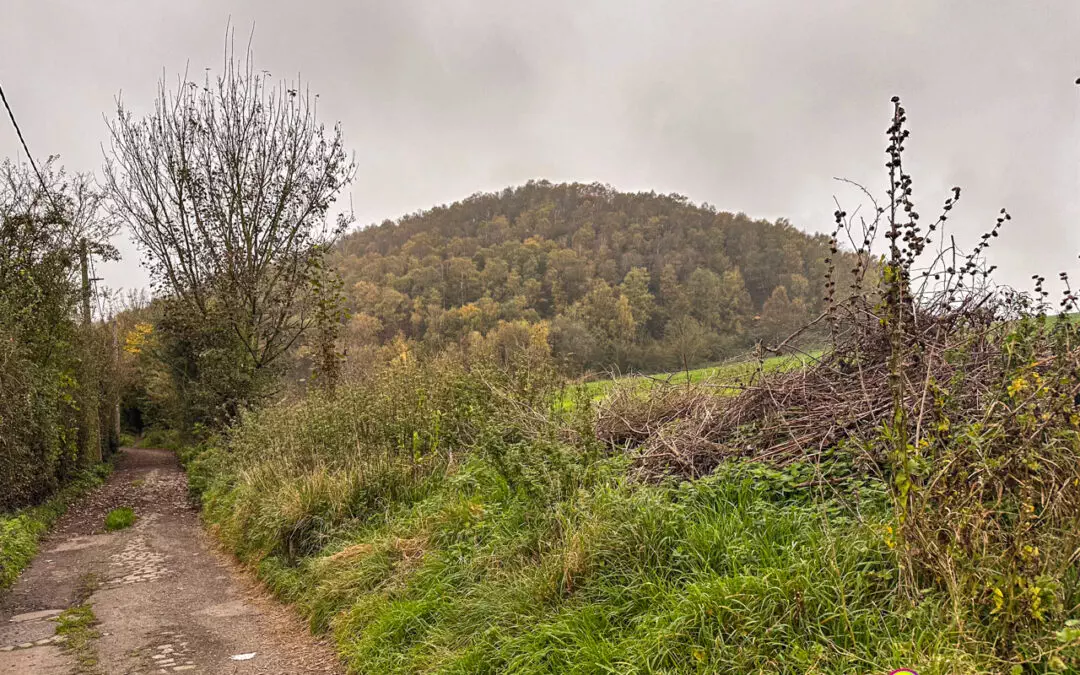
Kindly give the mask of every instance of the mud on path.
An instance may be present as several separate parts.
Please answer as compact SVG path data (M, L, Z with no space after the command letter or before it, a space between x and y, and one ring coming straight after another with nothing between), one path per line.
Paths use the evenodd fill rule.
M99 673L118 675L141 673L244 673L275 674L344 672L329 646L312 638L302 623L258 589L229 558L217 550L199 524L197 514L187 500L186 478L172 452L125 448L116 469L105 483L72 507L43 542L37 557L9 593L0 594L0 675ZM98 623L92 628L97 635L81 648L55 634L60 611L83 604L90 605ZM106 534L103 519L110 509L122 506L133 506L139 520L130 529Z

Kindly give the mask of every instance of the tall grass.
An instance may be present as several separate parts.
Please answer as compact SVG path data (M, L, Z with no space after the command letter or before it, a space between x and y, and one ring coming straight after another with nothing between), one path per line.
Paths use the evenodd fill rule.
M767 487L732 466L730 472L693 484L642 489L625 484L616 470L571 501L560 503L547 512L531 512L529 504L506 498L506 486L479 467L469 467L473 486L441 494L360 541L377 545L346 561L318 563L294 578L301 588L297 595L320 600L307 610L332 628L343 653L358 672L844 672L886 669L896 663L919 663L930 673L972 660L954 648L943 608L932 602L908 619L893 609L890 551L870 526L847 523L831 531L815 507L774 500ZM422 557L411 559L399 550L401 541L421 541ZM361 586L349 592L340 591L359 571Z
M318 395L251 414L221 443L189 457L189 470L211 528L282 598L297 605L317 632L330 632L353 673L529 673L882 672L908 666L925 673L988 672L1000 666L978 634L959 632L946 593L931 589L915 607L896 593L898 562L887 531L893 520L884 485L864 484L857 513L803 483L814 467L794 465L782 475L758 465L729 461L707 479L647 486L627 479L627 458L603 451L590 433L593 412L587 395L571 406L552 405L563 395L543 367L533 363L503 369L478 360L444 357L430 362L395 364L342 388L334 400Z
M206 507L220 534L246 558L258 559L274 553L293 561L318 551L344 526L349 527L385 513L388 508L411 504L434 492L459 461L498 423L502 401L492 388L501 385L516 387L520 403L529 404L527 372L514 382L506 381L497 370L476 368L446 357L419 364L415 361L378 369L329 398L318 392L299 402L272 407L248 415L229 435L226 450L208 453L195 460L192 485L196 491L206 491Z

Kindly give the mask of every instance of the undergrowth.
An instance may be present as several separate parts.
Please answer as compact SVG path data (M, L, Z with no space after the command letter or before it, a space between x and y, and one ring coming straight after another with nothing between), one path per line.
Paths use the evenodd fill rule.
M111 465L103 464L81 474L54 495L45 503L9 514L0 514L0 592L12 585L37 552L37 545L39 540L75 499L102 482L109 472Z
M921 673L985 672L1000 666L980 634L959 631L946 592L931 591L913 608L897 591L898 552L890 545L891 509L885 484L865 479L854 485L858 507L827 497L812 480L821 467L796 463L778 471L757 463L730 461L700 481L642 484L629 477L629 457L606 452L590 433L594 410L586 398L570 409L535 403L539 383L535 368L500 376L487 366L442 358L433 363L394 365L361 384L343 387L334 401L319 396L252 415L224 441L185 455L193 489L200 495L209 527L283 599L296 605L317 632L330 632L352 671L360 673L874 672L917 663ZM553 384L546 388L549 403L561 395Z

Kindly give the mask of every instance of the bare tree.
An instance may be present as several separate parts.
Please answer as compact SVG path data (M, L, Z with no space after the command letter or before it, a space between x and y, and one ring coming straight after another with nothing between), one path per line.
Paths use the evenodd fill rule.
M105 184L116 210L142 249L155 291L164 295L195 320L224 322L241 346L247 368L255 372L273 365L292 347L314 319L311 277L319 272L318 260L347 223L345 217L330 218L330 207L354 175L354 163L343 147L339 125L329 130L316 119L316 97L299 85L270 84L270 73L255 71L249 50L241 59L227 46L223 73L212 78L209 73L201 86L182 77L172 90L161 80L153 113L136 118L119 99L117 115L110 123L111 149L106 158Z
M678 355L687 379L687 384L690 384L690 372L689 365L697 359L705 349L708 343L708 337L705 330L697 320L690 316L685 315L668 322L665 331L665 336L672 350Z

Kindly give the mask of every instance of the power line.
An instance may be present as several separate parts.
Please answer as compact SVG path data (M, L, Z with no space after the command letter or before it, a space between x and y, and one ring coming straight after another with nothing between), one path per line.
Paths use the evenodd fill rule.
M6 110L20 142L35 173L39 180L46 195L51 197L43 177L30 151L10 105L4 92L2 85L0 85L0 97ZM54 200L54 207L56 206Z
M1 84L0 86L0 98L7 112L22 147L32 168L40 183L44 194L51 202L58 215L63 213L57 201L50 191L46 182L36 163L10 105ZM98 291L96 273L92 272L93 293L96 300L94 304L98 304L99 316L103 314L103 309L100 304L101 299ZM93 271L93 255L88 256L91 269Z

